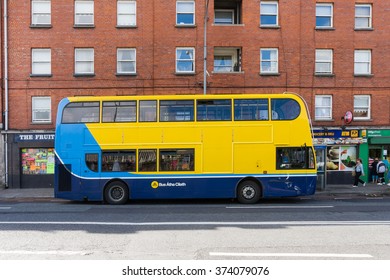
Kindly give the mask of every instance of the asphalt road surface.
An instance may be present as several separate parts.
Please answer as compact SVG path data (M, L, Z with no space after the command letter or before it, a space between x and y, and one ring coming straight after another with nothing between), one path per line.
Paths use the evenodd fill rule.
M65 260L140 260L243 260L247 259L286 260L390 260L390 197L374 199L324 200L294 198L278 200L266 200L256 205L244 205L225 200L201 201L183 201L137 202L119 206L114 206L97 203L80 203L57 201L0 202L0 260Z

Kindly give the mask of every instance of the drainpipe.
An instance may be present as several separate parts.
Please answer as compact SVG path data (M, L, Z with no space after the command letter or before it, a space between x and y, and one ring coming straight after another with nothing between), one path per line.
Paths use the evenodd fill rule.
M8 15L7 0L4 0L3 9L3 23L4 45L4 74L3 72L4 78L4 93L5 97L4 102L4 120L5 124L4 131L5 129L4 140L4 151L5 157L4 155L5 165L5 187L8 188L9 176L8 169L8 131L9 119L8 112L9 108L8 99L9 95L8 88L8 26L7 28L8 22Z
M204 19L204 58L203 81L203 94L206 95L207 93L207 28L208 14L209 0L206 0L205 12Z

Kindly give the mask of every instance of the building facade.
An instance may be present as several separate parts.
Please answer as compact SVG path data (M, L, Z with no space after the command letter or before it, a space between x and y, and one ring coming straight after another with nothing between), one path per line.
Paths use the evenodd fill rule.
M171 94L267 93L296 92L306 100L316 134L315 140L319 151L319 166L324 168L323 178L328 177L328 183L350 183L350 173L357 157L365 158L366 170L369 157L387 155L390 139L384 137L379 144L371 140L370 131L383 131L384 136L390 128L390 38L390 24L387 20L390 2L386 0L281 0L277 1L265 0L180 0L162 1L121 0L113 1L71 0L10 0L2 2L2 83L1 106L2 142L4 184L11 188L36 187L51 187L53 180L53 163L54 129L57 103L64 97L82 95L146 95ZM327 137L333 131L333 137Z

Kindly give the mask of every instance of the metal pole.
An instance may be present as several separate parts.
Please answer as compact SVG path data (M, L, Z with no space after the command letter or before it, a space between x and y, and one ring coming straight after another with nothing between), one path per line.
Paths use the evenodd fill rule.
M209 0L206 0L205 12L204 19L204 58L203 81L203 94L206 95L207 93L207 30L208 12Z
M9 104L8 80L8 33L8 15L7 0L4 0L3 11L4 18L3 22L4 44L4 85L5 103L4 118L5 126L4 143L5 149L4 147L5 158L4 156L5 164L5 187L8 188L8 181L9 183L8 176L8 139L9 119L8 112L9 108Z

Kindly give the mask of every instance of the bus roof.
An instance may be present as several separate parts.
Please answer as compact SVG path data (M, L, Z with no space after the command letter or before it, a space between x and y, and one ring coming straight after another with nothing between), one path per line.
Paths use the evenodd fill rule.
M76 96L64 98L71 102L92 101L103 101L128 100L132 99L137 100L164 100L187 99L230 99L235 98L235 99L258 98L284 98L303 99L298 94L290 92L283 92L285 93L262 94L247 94L249 93L241 94L209 94L205 95L201 94L191 94L169 95L123 95L101 96Z

